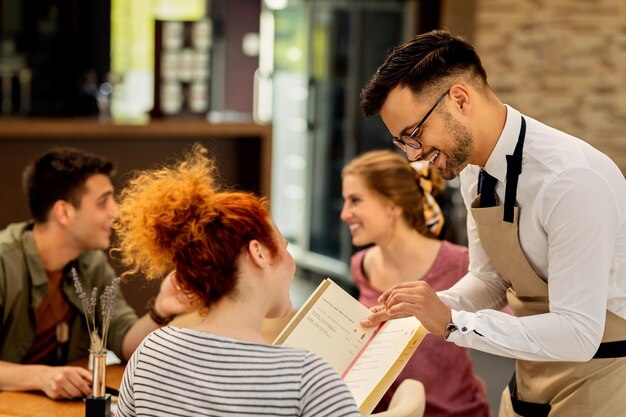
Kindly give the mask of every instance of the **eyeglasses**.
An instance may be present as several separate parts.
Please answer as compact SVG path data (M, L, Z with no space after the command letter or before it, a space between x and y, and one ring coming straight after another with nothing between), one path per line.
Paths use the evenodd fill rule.
M450 90L447 90L435 103L422 119L411 133L407 135L402 135L399 137L393 137L392 142L406 153L409 148L416 150L420 150L422 147L422 145L416 137L419 132L421 128L428 118L438 105L448 94Z

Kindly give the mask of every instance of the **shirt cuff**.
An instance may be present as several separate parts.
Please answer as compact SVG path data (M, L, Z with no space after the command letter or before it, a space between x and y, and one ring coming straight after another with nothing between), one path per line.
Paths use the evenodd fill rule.
M451 333L447 340L458 344L463 341L467 342L467 338L474 332L475 328L476 315L477 314L463 311L457 311L453 309L451 311L452 318L452 322L457 326L457 331Z

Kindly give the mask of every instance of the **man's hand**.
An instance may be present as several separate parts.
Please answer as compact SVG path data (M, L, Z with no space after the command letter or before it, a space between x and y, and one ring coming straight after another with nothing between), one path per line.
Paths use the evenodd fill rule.
M381 305L371 308L372 314L361 323L364 327L373 327L386 320L410 316L415 316L424 326L431 333L441 336L445 336L445 326L451 322L451 309L444 304L438 297L433 289L425 281L413 281L396 284L386 291L379 297L378 301Z
M68 399L88 396L91 392L92 373L84 368L71 366L47 366L41 376L41 384L40 388L50 399Z
M153 307L157 315L164 318L190 312L194 310L194 305L191 299L176 286L175 271L171 271L163 280L160 287L159 293L154 301ZM146 314L137 321L129 330L124 337L122 349L122 356L124 360L129 360L132 354L147 335L159 326L150 316L150 314ZM195 309L199 308L195 305Z
M175 279L175 271L172 271L164 278L161 284L159 293L155 302L155 309L162 317L173 316L193 311L193 306L188 297L176 286Z
M365 319L360 322L363 327L373 327L377 326L381 323L394 318L400 318L398 317L393 317L389 315L384 305L378 305L370 308L371 314Z

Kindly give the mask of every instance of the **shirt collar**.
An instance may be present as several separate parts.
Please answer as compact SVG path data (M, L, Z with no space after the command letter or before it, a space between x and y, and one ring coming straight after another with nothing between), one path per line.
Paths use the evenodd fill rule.
M513 154L518 139L521 126L521 113L506 104L507 113L505 125L492 152L487 161L484 168L489 174L498 179L499 182L504 183L506 178L507 164L506 155Z
M31 281L34 287L40 286L48 284L48 278L46 273L39 253L36 246L34 235L32 228L32 223L30 223L24 228L22 243L28 269Z

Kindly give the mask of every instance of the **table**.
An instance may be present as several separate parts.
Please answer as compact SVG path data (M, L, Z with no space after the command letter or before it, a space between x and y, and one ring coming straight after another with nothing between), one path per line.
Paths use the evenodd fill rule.
M37 392L0 392L0 417L84 417L85 413L85 405L84 401L80 399L72 400L51 400L45 394ZM122 380L124 369L124 365L107 365L106 385L118 389ZM86 368L87 358L72 365L84 366Z
M0 417L85 417L85 404L81 399L73 400L51 400L45 394L36 392L0 392ZM273 319L265 319L261 330L268 343L271 343L288 322L295 312L285 317ZM125 365L107 365L106 386L119 389L121 383ZM177 317L171 324L175 326L192 327L204 318L197 312L193 312ZM70 364L87 368L87 358Z

